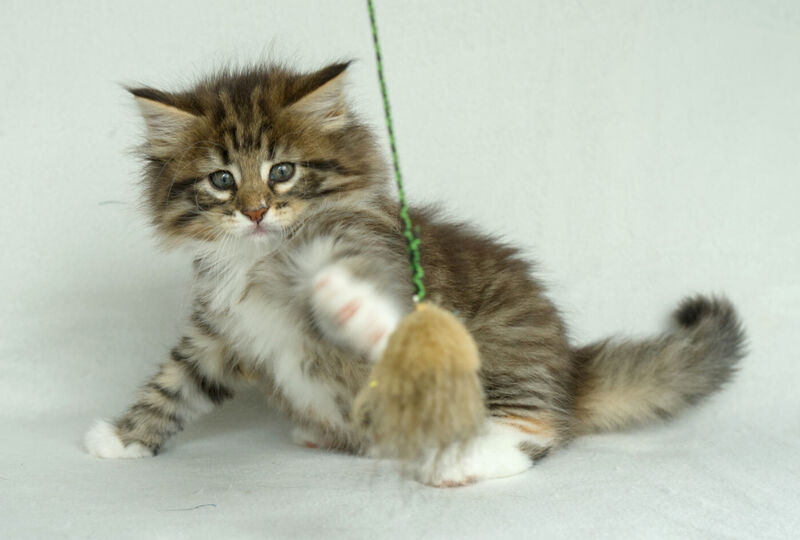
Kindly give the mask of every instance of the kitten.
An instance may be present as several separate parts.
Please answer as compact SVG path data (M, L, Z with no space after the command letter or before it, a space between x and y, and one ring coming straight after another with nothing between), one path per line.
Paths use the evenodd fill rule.
M349 420L351 404L399 319L413 308L410 272L391 176L372 132L351 112L344 95L345 62L306 75L276 66L219 74L184 92L170 93L146 87L131 89L146 123L144 194L154 224L161 237L173 245L189 245L196 253L193 310L184 334L125 414L112 423L98 420L84 441L89 453L102 458L131 458L155 455L189 421L233 396L238 387L260 385L297 424L293 438L302 445L369 454L369 445ZM637 341L607 340L580 348L570 346L562 319L518 251L464 225L441 220L433 210L417 210L411 216L421 232L422 260L430 298L461 317L478 344L483 364L480 373L488 414L484 431L465 448L452 448L437 459L430 457L415 464L416 478L432 486L452 486L524 472L537 459L581 433L618 428L674 415L717 389L729 379L743 353L744 335L733 307L726 299L698 296L684 300L673 314L674 328L652 339Z

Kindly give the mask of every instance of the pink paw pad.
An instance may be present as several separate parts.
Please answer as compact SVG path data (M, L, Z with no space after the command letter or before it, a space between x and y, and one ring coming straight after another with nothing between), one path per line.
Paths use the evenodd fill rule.
M477 479L474 477L469 476L461 480L445 480L440 483L432 486L439 488L455 488L468 486L476 483Z
M335 318L336 322L341 326L350 320L358 311L361 308L362 304L361 300L358 299L350 300L350 301L336 313Z

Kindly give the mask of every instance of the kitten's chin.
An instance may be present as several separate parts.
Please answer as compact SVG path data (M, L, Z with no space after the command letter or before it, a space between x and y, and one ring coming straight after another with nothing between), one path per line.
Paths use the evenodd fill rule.
M259 226L254 227L247 227L246 229L238 231L237 235L240 241L243 245L248 245L260 251L264 249L271 249L278 246L283 238L281 233L269 227Z
M250 239L257 242L265 242L274 239L278 236L277 232L265 227L258 225L253 227L249 227L240 233L240 237Z

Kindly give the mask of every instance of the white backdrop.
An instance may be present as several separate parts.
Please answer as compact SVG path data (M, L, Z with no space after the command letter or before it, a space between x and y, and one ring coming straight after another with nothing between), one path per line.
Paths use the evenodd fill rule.
M276 58L310 69L341 58L359 59L351 70L352 103L384 134L366 7L363 1L44 2L6 0L0 42L0 146L5 203L0 218L0 434L0 536L149 537L406 536L739 537L790 537L800 525L800 422L797 329L800 325L800 4L791 0L623 1L379 1L377 7L402 163L412 201L443 200L452 213L523 246L536 260L579 343L617 332L639 334L657 331L682 294L725 291L740 308L748 329L751 350L735 382L707 405L668 426L584 438L523 476L458 490L432 490L401 481L371 461L292 447L287 425L254 397L230 404L185 432L156 460L100 463L83 453L79 440L93 417L119 413L175 340L187 314L189 262L185 254L160 252L136 203L137 163L130 153L143 127L121 82L177 88L219 65Z

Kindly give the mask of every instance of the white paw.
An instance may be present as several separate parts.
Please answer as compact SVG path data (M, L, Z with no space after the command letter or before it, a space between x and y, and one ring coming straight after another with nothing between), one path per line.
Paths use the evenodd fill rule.
M453 446L441 452L430 452L416 464L415 473L416 480L424 484L434 487L459 487L471 484L480 479L470 474L466 466L466 454L468 450L465 448Z
M292 440L296 445L308 448L323 448L327 447L325 442L315 431L299 426L292 429L291 435Z
M369 284L353 278L347 270L337 265L331 265L316 275L312 283L313 291L312 296L313 308L318 317L320 326L335 339L367 355L374 360L378 360L383 352L390 336L399 322L400 313L390 300L382 296Z
M126 446L122 442L117 434L114 426L110 423L104 420L97 420L90 430L87 432L84 438L84 445L89 454L99 458L114 459L128 459L153 456L153 452L145 446L139 443L132 443Z
M483 480L512 476L528 470L532 465L530 457L520 449L520 445L527 437L515 428L490 421L485 432L466 445L454 445L441 452L430 452L416 464L415 477L419 482L436 487L459 487Z

